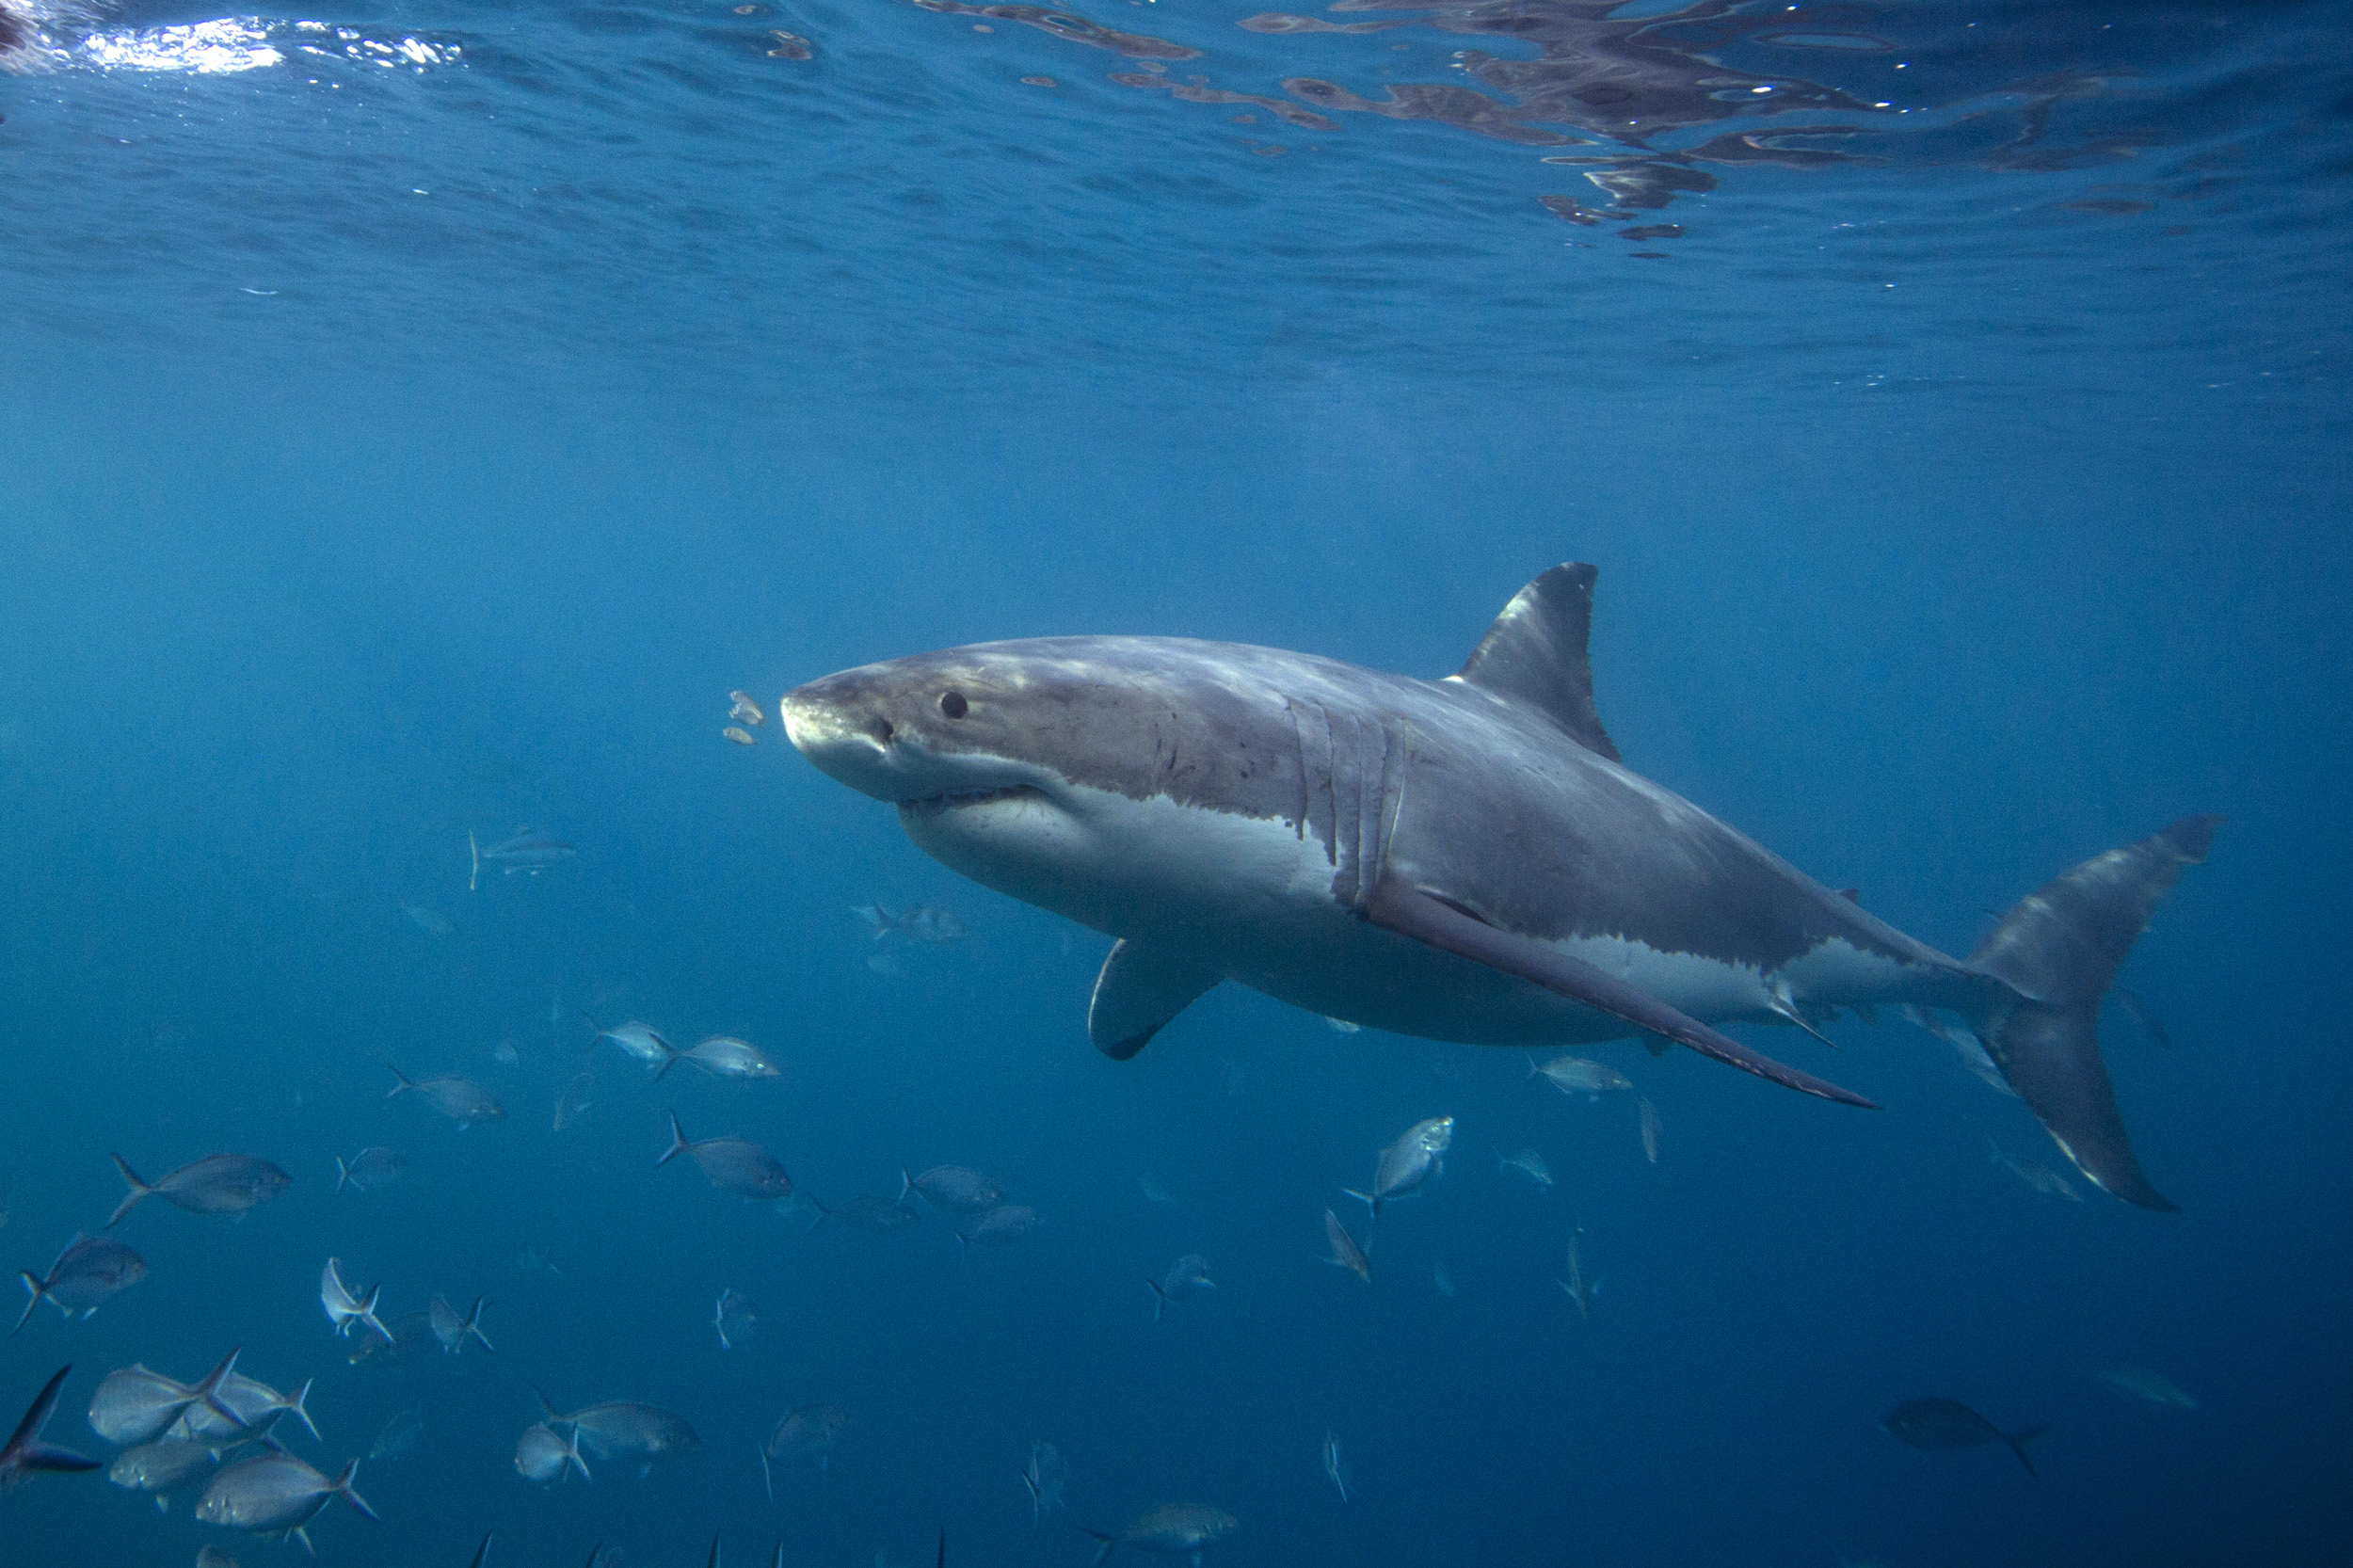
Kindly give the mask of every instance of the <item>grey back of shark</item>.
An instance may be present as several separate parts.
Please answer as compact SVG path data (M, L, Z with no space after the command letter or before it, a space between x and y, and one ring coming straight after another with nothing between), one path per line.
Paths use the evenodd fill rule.
M2147 1208L2171 1208L2138 1169L2096 1043L2097 1008L2131 945L2186 865L2202 860L2220 819L2198 816L2077 866L2017 904L1966 962L1913 939L1680 797L1627 770L1597 716L1587 656L1594 568L1569 564L1543 574L1511 601L1459 674L1433 681L1293 652L1181 639L1082 636L977 645L842 671L786 695L782 713L794 746L832 777L896 807L917 845L973 880L1119 938L1095 986L1088 1032L1106 1055L1128 1059L1198 995L1228 979L1320 1014L1410 1035L1495 1045L1574 1044L1637 1034L1685 1045L1793 1088L1852 1104L1868 1101L1743 1046L1713 1027L1732 1020L1812 1026L1840 1010L1896 1003L1959 1014L2077 1167L2110 1192Z

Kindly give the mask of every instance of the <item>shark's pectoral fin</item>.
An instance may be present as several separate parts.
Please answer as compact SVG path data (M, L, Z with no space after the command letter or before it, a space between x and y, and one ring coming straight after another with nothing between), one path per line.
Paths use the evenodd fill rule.
M1366 917L1377 926L1529 982L1777 1083L1838 1102L1869 1107L1873 1102L1827 1081L1785 1065L1693 1019L1660 1000L1585 962L1537 940L1497 930L1435 896L1385 880L1366 905Z
M1096 1048L1113 1060L1128 1061L1184 1008L1225 978L1224 974L1173 950L1145 945L1123 938L1114 945L1097 978L1090 1006L1087 1030Z

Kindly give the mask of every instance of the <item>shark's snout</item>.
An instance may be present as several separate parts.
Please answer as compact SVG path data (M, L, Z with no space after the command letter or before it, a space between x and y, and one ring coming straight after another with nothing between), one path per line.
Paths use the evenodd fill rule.
M894 726L878 704L844 684L841 677L833 677L800 687L779 698L779 714L790 741L804 757L831 777L872 797L892 801L903 793L894 784L889 758L895 737Z

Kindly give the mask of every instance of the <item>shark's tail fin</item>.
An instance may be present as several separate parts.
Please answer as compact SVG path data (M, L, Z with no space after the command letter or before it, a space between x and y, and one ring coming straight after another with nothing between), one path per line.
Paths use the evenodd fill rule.
M2004 1076L2085 1175L2110 1193L2140 1207L2166 1212L2177 1209L2150 1184L2137 1161L2100 1053L2096 1024L2101 1002L2133 944L2186 867L2203 861L2222 820L2217 816L2183 818L2154 836L2088 859L2017 904L1971 956L1971 968L2005 983L1974 1021Z
M2026 1449L2026 1444L2051 1430L2047 1424L2034 1426L2013 1432L2002 1434L2002 1439L2011 1449L2031 1477L2040 1480L2039 1475Z

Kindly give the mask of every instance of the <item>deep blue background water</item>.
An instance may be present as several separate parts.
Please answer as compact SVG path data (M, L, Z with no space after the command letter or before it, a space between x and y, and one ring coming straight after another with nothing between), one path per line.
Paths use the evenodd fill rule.
M1038 1436L1069 1456L1071 1519L1109 1529L1162 1499L1216 1503L1242 1520L1219 1563L2329 1561L2347 1536L2346 983L2348 106L2345 7L1849 7L1808 25L1893 48L1722 45L1714 69L1825 83L1867 107L1671 128L1654 150L1805 122L1864 125L1827 168L1695 162L1721 184L1633 216L1686 234L1633 243L1538 203L1608 197L1549 156L1632 154L1344 112L1327 132L1107 79L1141 63L1032 26L870 0L845 6L375 8L327 21L462 50L420 71L303 56L237 73L100 68L84 43L210 17L150 5L53 29L60 58L0 84L0 1201L7 1264L36 1270L120 1195L109 1149L149 1174L223 1147L268 1155L298 1178L281 1201L233 1225L148 1204L120 1227L154 1274L82 1323L41 1311L0 1353L6 1412L72 1360L56 1439L103 1453L81 1418L98 1374L134 1360L192 1377L237 1343L256 1376L315 1389L328 1470L414 1405L424 1443L360 1475L381 1528L337 1508L312 1532L331 1563L456 1564L495 1527L498 1562L697 1562L713 1528L744 1560L914 1563L944 1522L955 1562L1083 1562L1091 1546L1060 1518L1033 1533L1016 1472ZM1606 1049L1662 1111L1662 1161L1643 1163L1626 1097L1588 1107L1526 1083L1520 1055L1355 1033L1227 987L1123 1066L1086 1048L1082 1007L1106 941L957 881L782 744L724 744L725 695L965 640L1099 630L1235 638L1444 674L1526 578L1572 557L1602 567L1594 656L1602 714L1631 763L1948 950L2053 872L2192 809L2232 818L2127 967L2175 1041L2160 1051L2112 1015L2108 1056L2146 1164L2181 1216L2039 1198L1987 1159L1987 1140L2057 1162L2026 1114L1901 1023L1773 1048L1883 1102L1849 1115L1676 1055ZM657 1157L672 1106L691 1131L759 1137L824 1200L895 1190L901 1163L980 1165L1048 1217L1030 1243L962 1259L943 1223L880 1239L749 1208ZM1172 3L1082 13L1204 52L1167 72L1298 107L1286 78L1465 85L1454 50L1531 56L1467 14L1358 36L1244 31L1248 7ZM632 1396L684 1413L705 1448L651 1474L538 1490L511 1469L534 1379L561 1404ZM214 1533L93 1478L53 1477L0 1500L8 1561L184 1562ZM644 1079L603 1047L589 1115L550 1129L594 1011L758 1040L786 1064L782 1085ZM329 1253L402 1311L486 1293L498 1353L348 1368L315 1303ZM1379 1226L1372 1289L1320 1264L1320 1211L1412 1120L1447 1112L1459 1132L1444 1178ZM2050 1432L2034 1483L2000 1449L1921 1455L1877 1425L1897 1400L1937 1392ZM785 1409L826 1400L855 1421L826 1471L779 1470L771 1506L750 1448ZM946 905L973 934L875 973L851 904ZM577 841L577 862L467 890L465 837L532 823ZM386 1064L480 1077L511 1120L462 1134L388 1087ZM332 1157L383 1142L415 1161L404 1186L332 1197ZM1221 1288L1154 1325L1142 1278L1198 1250ZM2121 1401L2081 1368L2155 1368L2200 1398L2189 1413ZM1584 1322L1551 1283L1575 1224L1604 1292ZM751 1348L723 1355L707 1320L722 1286L763 1306ZM1494 1167L1523 1144L1552 1162L1548 1194ZM1318 1471L1327 1426L1355 1472L1345 1507ZM769 57L771 26L814 40L809 62ZM229 1540L248 1565L299 1549Z

